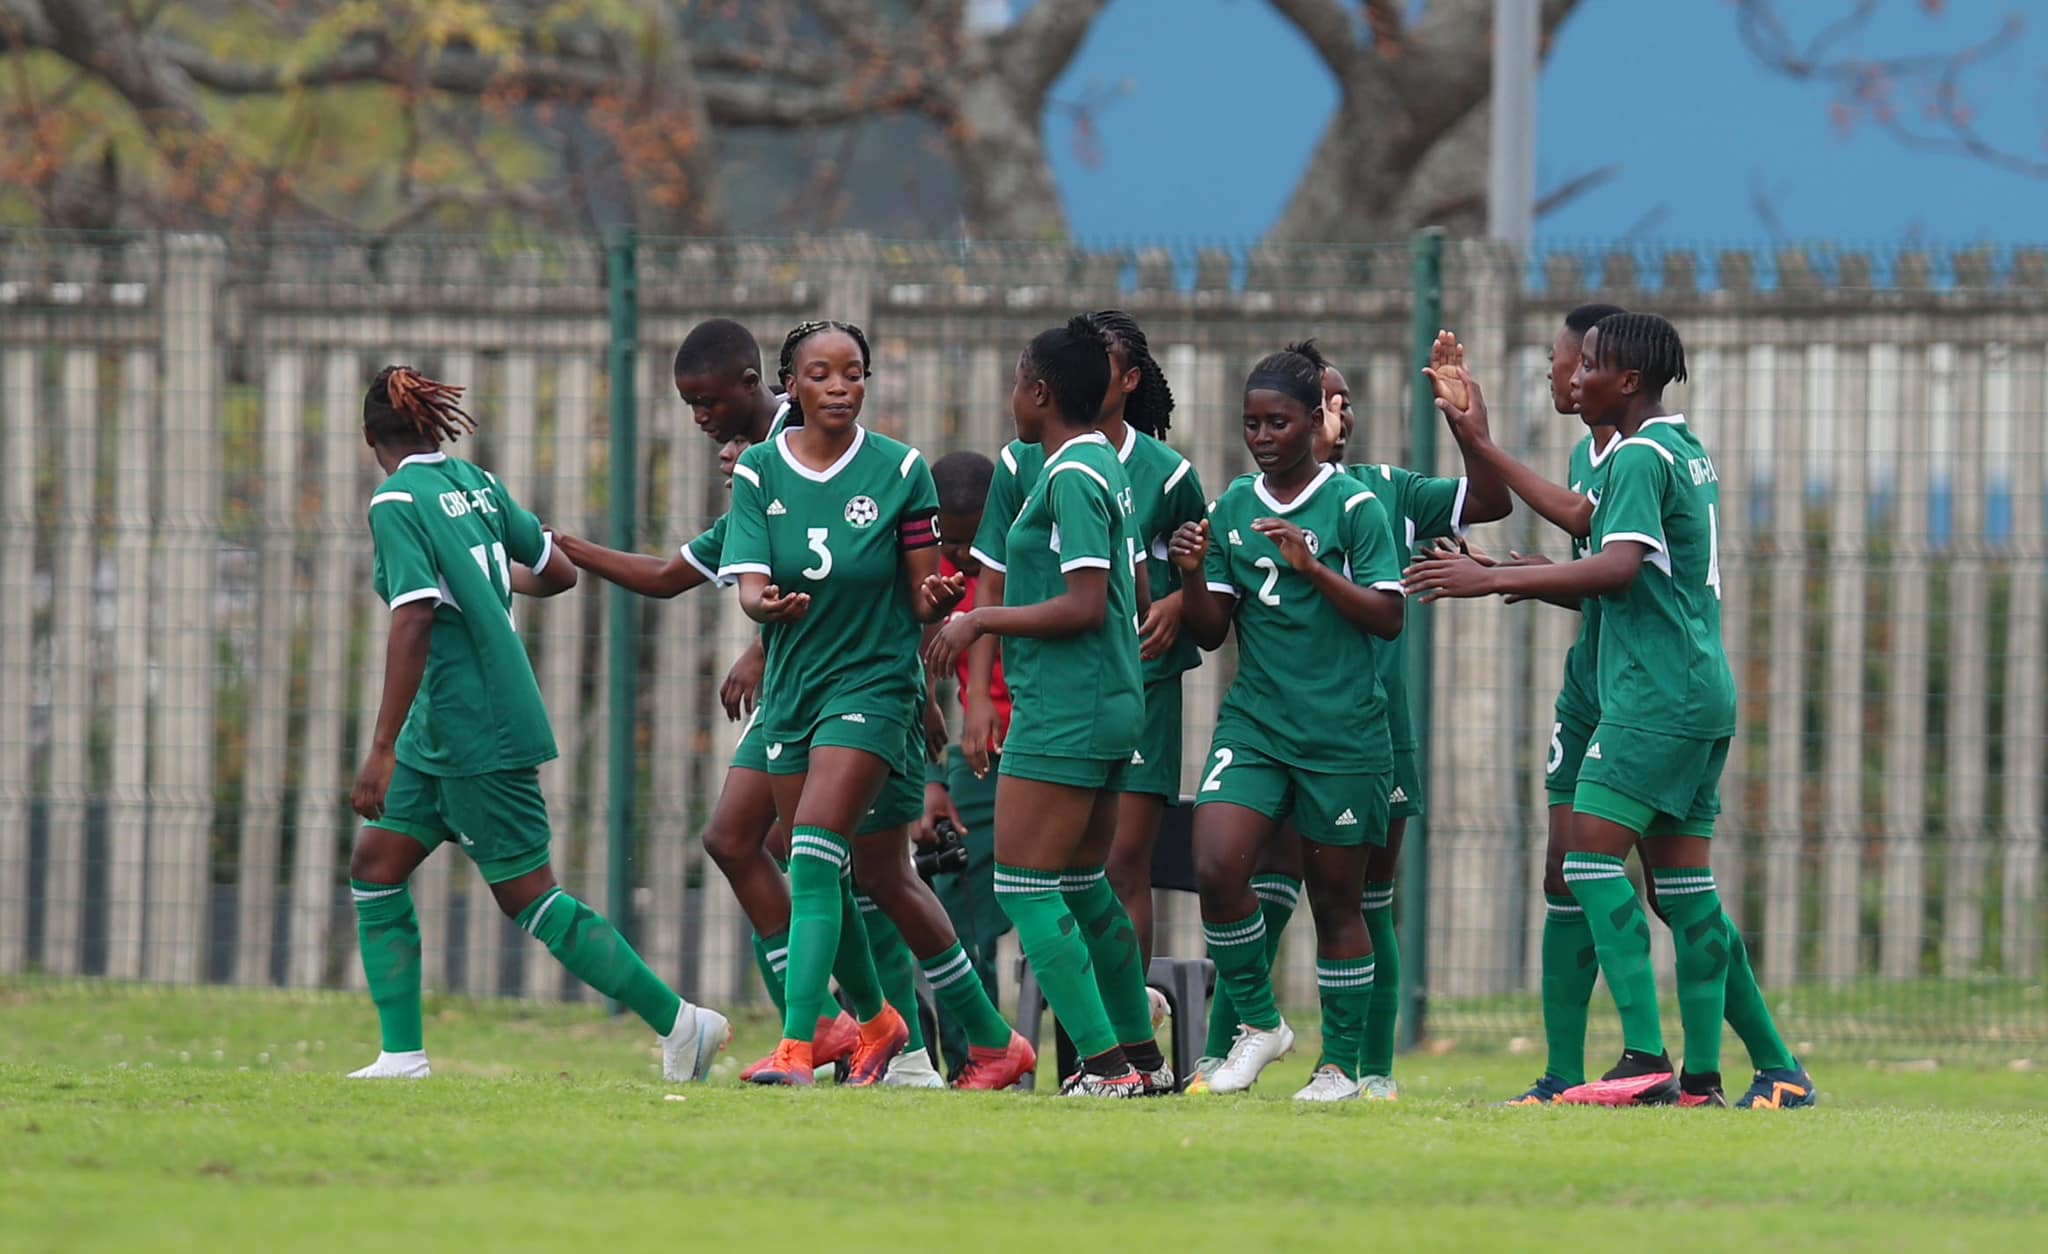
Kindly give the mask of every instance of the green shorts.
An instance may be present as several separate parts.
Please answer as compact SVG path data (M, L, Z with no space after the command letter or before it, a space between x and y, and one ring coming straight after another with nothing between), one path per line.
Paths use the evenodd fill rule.
M1730 736L1711 740L1668 735L1602 722L1596 727L1583 757L1573 800L1574 812L1614 822L1646 836L1675 835L1711 836L1720 808L1718 785L1730 747Z
M749 715L740 740L735 748L731 764L731 768L751 770L766 773L768 769L768 759L766 753L766 742L760 726L758 705Z
M456 841L490 884L502 883L549 865L551 828L536 768L454 777L431 776L399 762L395 769L386 795L384 816L365 825L407 835L432 851L448 840Z
M923 817L926 774L926 751L921 727L913 727L898 758L892 760L890 772L873 805L857 829L856 835L873 835L917 822Z
M1389 820L1419 817L1425 813L1424 801L1425 797L1423 781L1421 777L1417 751L1413 749L1398 749L1394 751L1394 768L1389 801Z
M1081 789L1117 792L1126 791L1123 782L1130 765L1127 759L1097 759L1066 757L1007 750L1000 757L998 774Z
M805 774L810 753L821 747L844 747L868 752L893 764L898 762L913 724L901 702L889 702L893 709L863 708L858 696L831 701L807 728L763 728L765 767L771 775ZM916 772L922 788L922 767Z
M1572 805L1580 777L1582 760L1595 728L1594 724L1559 705L1554 708L1553 731L1545 761L1545 784L1549 806Z
M1334 774L1311 771L1286 765L1251 747L1233 743L1215 743L1194 804L1225 803L1240 806L1279 822L1289 822L1304 839L1333 846L1386 845L1393 777L1391 773Z
M1144 691L1145 716L1138 743L1118 791L1161 796L1171 805L1179 798L1181 779L1183 694L1181 676L1177 674L1148 685Z

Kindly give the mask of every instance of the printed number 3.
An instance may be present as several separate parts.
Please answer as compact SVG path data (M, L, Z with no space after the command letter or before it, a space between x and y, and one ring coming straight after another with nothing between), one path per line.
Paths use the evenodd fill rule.
M828 576L832 569L833 560L827 545L829 530L823 527L807 528L808 548L817 555L819 561L817 567L804 569L800 573L803 577L813 580L821 580Z
M1215 764L1204 779L1199 791L1204 792L1219 791L1221 787L1220 780L1221 773L1233 762L1233 751L1226 747L1215 750Z
M1279 575L1279 571L1274 559L1268 556L1260 556L1254 563L1257 568L1266 571L1266 578L1256 594L1261 603L1270 606L1279 606L1281 601L1274 591Z

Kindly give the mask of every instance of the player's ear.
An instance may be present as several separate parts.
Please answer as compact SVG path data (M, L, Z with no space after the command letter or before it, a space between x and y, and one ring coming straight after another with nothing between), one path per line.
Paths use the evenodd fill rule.
M750 392L759 387L763 376L756 367L748 366L742 370L739 380L741 389Z

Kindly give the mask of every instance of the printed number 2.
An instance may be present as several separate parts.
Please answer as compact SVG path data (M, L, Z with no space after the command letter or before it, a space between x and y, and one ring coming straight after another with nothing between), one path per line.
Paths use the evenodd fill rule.
M1226 747L1215 750L1215 764L1204 779L1200 788L1200 792L1220 791L1220 775L1233 761L1233 751Z
M827 545L829 530L823 527L807 528L808 548L818 556L819 562L815 568L806 568L799 573L804 577L813 580L821 580L828 576L832 569L833 559Z
M511 589L506 551L501 543L494 542L488 546L488 553L485 545L470 546L469 552L489 581L492 575L492 561L495 560L498 577L494 585L502 595L509 597Z
M1708 508L1710 531L1710 553L1706 584L1713 590L1717 600L1722 599L1722 585L1718 547L1718 518L1716 506L1710 504Z
M1279 571L1274 559L1268 556L1260 556L1254 563L1256 567L1266 572L1266 577L1256 595L1261 603L1270 606L1279 606L1281 601L1274 591L1279 575Z
M1555 773L1561 765L1564 755L1564 748L1561 738L1562 722L1554 722L1545 774Z

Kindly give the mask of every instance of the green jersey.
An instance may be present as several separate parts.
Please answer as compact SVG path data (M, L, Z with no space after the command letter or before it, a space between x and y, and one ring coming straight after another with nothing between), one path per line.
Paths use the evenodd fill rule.
M1206 497L1192 464L1169 445L1126 424L1125 438L1117 453L1132 491L1133 531L1144 566L1150 598L1157 600L1180 590L1181 578L1166 556L1171 534L1183 523L1200 521L1206 511ZM1044 467L1043 447L1013 440L999 459L973 549L979 560L999 572L1005 570L1007 532ZM1201 664L1199 648L1184 633L1163 656L1140 663L1146 685L1180 674Z
M727 530L729 514L729 508L708 529L684 544L680 550L681 556L700 572L706 579L720 586L727 586L733 580L720 578L718 574ZM772 419L766 438L771 441L784 430L789 409L787 396L777 396L778 408Z
M1463 478L1428 476L1400 467L1378 464L1346 467L1348 473L1375 493L1382 503L1389 530L1404 563L1421 541L1463 533L1467 481ZM1403 638L1377 642L1377 667L1389 704L1390 733L1395 752L1414 751L1416 743L1408 697L1406 652Z
M1564 678L1557 702L1559 708L1590 725L1598 724L1600 713L1597 672L1598 638L1600 617L1599 598L1587 598L1582 602L1580 628L1565 660ZM1597 509L1605 479L1608 457L1615 449L1612 436L1604 449L1595 449L1591 434L1578 441L1570 456L1569 481L1572 491L1590 499ZM1591 539L1571 538L1571 556L1575 560L1585 557L1589 550Z
M426 670L395 747L398 762L430 776L459 777L529 768L556 757L557 750L538 684L512 615L511 563L540 569L552 554L552 538L492 475L471 463L438 452L407 457L371 497L369 519L374 545L375 592L392 608L431 599L435 607Z
M1601 597L1597 667L1600 714L1603 723L1698 739L1718 739L1735 733L1736 689L1722 643L1718 526L1718 476L1710 457L1680 414L1648 420L1636 434L1618 441L1606 458L1606 485L1593 517L1596 552L1617 541L1636 542L1650 550L1639 573L1624 591Z
M1211 537L1204 577L1210 590L1235 598L1233 615L1238 643L1238 669L1218 713L1218 738L1234 733L1282 764L1322 773L1383 773L1392 771L1391 707L1375 662L1383 643L1351 623L1285 560L1277 545L1252 526L1260 518L1280 517L1303 529L1316 560L1359 585L1400 593L1402 562L1384 507L1369 487L1325 465L1301 494L1284 505L1269 493L1262 475L1240 475L1210 509Z
M762 626L766 668L760 696L761 726L770 741L805 741L827 704L854 694L888 716L912 717L924 690L918 652L921 636L905 574L905 553L936 545L937 496L930 470L916 449L862 427L837 463L819 472L797 460L787 431L744 452L734 470L731 506L719 574L730 579L745 573L764 573L785 594L806 593L812 598L805 616Z
M1094 629L1057 639L1006 638L1003 643L1004 674L1013 697L1012 723L1004 744L1005 752L1127 762L1136 747L1144 710L1135 611L1137 554L1131 489L1115 453L1099 432L1071 438L1047 459L1004 538L1002 555L1008 559L1004 601L1013 607L1041 603L1064 594L1069 571L1105 568L1109 573L1108 602L1103 621Z

